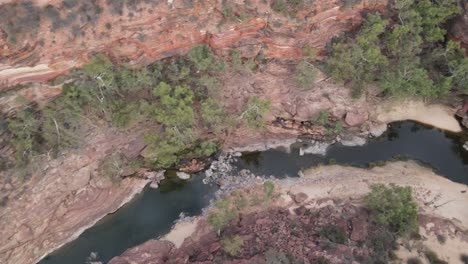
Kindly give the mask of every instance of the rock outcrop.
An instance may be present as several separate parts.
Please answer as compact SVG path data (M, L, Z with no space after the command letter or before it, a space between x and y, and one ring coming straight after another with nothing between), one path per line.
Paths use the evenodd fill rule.
M0 192L2 203L0 207L0 218L2 224L0 230L0 263L10 264L25 263L35 263L51 251L72 240L107 214L116 210L142 190L149 180L137 178L126 178L122 180L118 184L112 183L110 179L98 173L97 169L102 159L120 147L124 146L131 138L127 135L120 134L115 131L101 131L93 136L89 136L90 140L83 149L69 154L58 159L41 162L42 167L38 168L31 178L25 183L5 175L0 176Z
M109 264L176 263L264 263L265 259L281 259L281 252L306 263L316 263L325 258L330 263L362 263L383 256L380 247L372 248L370 241L381 241L376 238L382 234L382 227L373 221L369 211L362 206L362 196L369 191L369 186L375 183L392 183L403 186L412 186L413 196L419 207L418 223L420 228L421 239L408 241L403 238L395 252L403 263L412 258L424 258L424 252L431 250L448 263L464 263L459 259L468 246L468 234L466 230L468 222L466 203L468 199L465 185L456 183L437 175L430 169L422 167L414 162L396 162L370 169L336 166L323 166L304 171L304 178L277 181L279 199L273 198L266 207L264 203L253 208L244 207L239 217L223 228L220 238L204 218L199 220L197 228L190 236L186 236L184 242L178 247L168 241L151 240L126 251L122 255L112 259ZM222 238L227 238L237 236L244 242L239 246L235 257L231 257L224 251ZM244 192L255 196L255 190L262 190L251 185L244 190L237 190L237 194ZM440 237L447 241L442 244Z
M314 1L313 5L307 5L293 17L275 12L266 1L256 0L247 2L239 1L228 3L235 11L231 18L222 13L226 8L221 1L213 0L191 3L180 0L162 2L158 4L140 2L135 10L123 8L122 15L115 15L104 0L96 1L101 11L92 23L76 24L78 34L70 34L70 26L54 30L50 20L44 16L35 32L37 37L22 37L12 44L5 28L0 30L0 69L0 93L17 84L22 83L47 81L89 60L91 54L98 52L106 53L116 60L129 62L134 65L151 63L158 59L186 52L197 44L207 44L222 54L228 48L237 48L247 57L255 56L261 51L266 58L294 59L302 57L302 48L306 45L321 51L333 37L357 27L362 21L362 11L385 8L386 1L363 1L352 8L343 8L339 0ZM45 3L60 11L63 16L67 12L61 1L55 0ZM32 1L40 5L42 1ZM7 2L2 6L11 4Z

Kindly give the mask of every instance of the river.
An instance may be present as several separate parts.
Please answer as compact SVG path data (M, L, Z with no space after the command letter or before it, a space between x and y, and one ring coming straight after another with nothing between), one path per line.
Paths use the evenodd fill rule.
M299 156L299 145L294 145L289 153L280 149L261 152L246 153L234 163L236 170L247 169L257 175L281 177L297 177L299 171L320 164L332 163L362 167L366 167L373 163L395 159L410 159L418 161L431 167L439 174L457 182L468 184L468 152L462 148L464 141L463 134L457 134L446 132L424 125L409 121L391 123L386 132L382 136L372 139L364 146L348 147L338 144L330 146L325 156L310 154ZM170 228L181 213L187 216L199 215L213 197L218 187L212 184L203 184L203 173L199 173L187 181L181 180L172 176L162 182L159 189L151 189L147 187L139 196L113 214L106 216L94 226L83 233L80 237L51 254L38 263L43 264L84 264L91 252L97 252L99 260L105 263L113 257L121 254L128 248L138 245L152 238L156 238L169 232Z

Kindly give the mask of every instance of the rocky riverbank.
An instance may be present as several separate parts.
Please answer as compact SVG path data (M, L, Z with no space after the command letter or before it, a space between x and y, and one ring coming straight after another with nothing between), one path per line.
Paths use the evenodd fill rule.
M0 254L3 263L35 262L55 249L72 240L105 215L114 211L128 201L146 185L149 180L136 178L125 178L118 184L113 184L111 180L99 174L98 168L104 158L116 151L132 156L138 155L142 148L140 135L117 133L113 130L95 131L95 136L88 136L93 139L82 149L75 153L71 153L57 160L44 161L46 165L31 178L25 185L18 181L4 181L10 177L2 177L2 196L3 206L0 210L3 224L0 231L3 239ZM228 141L225 148L230 154L223 160L215 161L208 172L207 179L219 183L223 191L227 192L250 185L253 181L262 182L263 180L247 171L240 171L241 177L223 177L233 172L229 166L230 159L241 151L261 151L271 148L283 147L287 149L293 143L297 142L300 129L284 129L277 126L268 126L266 132L252 133L233 144L237 131ZM367 137L383 133L386 123L374 122L379 117L371 117L358 127L348 127L347 132L338 138L344 144L363 144ZM301 148L303 152L324 153L329 143L308 140L306 147ZM431 109L437 108L445 120L455 120L452 114L455 110L447 106L431 105ZM380 131L375 132L376 124L380 124ZM160 177L152 183L155 188ZM439 126L438 122L428 122Z
M244 244L235 259L229 258L223 250L223 243L203 216L195 222L179 223L173 230L167 240L151 240L141 245L126 251L122 256L114 258L110 263L146 263L172 260L176 263L205 263L222 260L226 263L252 263L252 261L264 261L273 254L277 257L278 252L284 252L308 263L325 258L331 263L342 263L346 259L365 260L372 253L366 242L375 230L370 221L367 211L361 208L361 199L372 183L391 183L412 187L414 196L419 206L419 224L421 239L409 242L401 241L395 255L403 261L416 257L426 261L424 255L430 250L449 263L463 263L461 259L468 247L468 211L465 206L468 201L468 186L455 183L437 175L432 171L413 162L396 162L371 169L362 169L339 166L324 166L304 171L304 177L296 179L278 180L274 182L279 189L276 200L244 211L238 221L225 229L223 235L241 236ZM344 230L348 243L331 246L319 234L323 227L331 225L336 226ZM252 196L263 189L254 187L250 192Z

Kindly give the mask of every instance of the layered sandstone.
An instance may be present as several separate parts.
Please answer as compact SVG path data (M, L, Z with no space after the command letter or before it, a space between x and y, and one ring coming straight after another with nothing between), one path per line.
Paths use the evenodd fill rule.
M88 61L93 53L103 52L118 60L140 65L153 62L158 59L185 52L198 44L207 44L216 50L222 50L228 48L243 48L248 56L256 55L262 49L266 58L292 59L301 57L302 49L306 44L318 50L323 50L325 46L332 38L357 27L362 21L362 12L384 7L387 1L365 1L349 9L343 9L339 0L315 1L298 12L295 17L290 17L273 12L268 3L260 0L251 1L247 4L242 1L233 2L234 18L225 18L222 1L210 0L188 5L186 1L178 0L160 3L155 6L151 4L140 4L137 10L129 10L125 9L122 16L112 14L104 0L99 0L99 5L104 8L95 24L86 23L80 26L80 35L71 35L69 27L52 31L50 22L43 18L36 37L21 39L15 44L8 42L8 36L4 30L0 37L0 91L5 91L16 84L47 81L67 71ZM47 4L54 6L61 10L62 1L47 1ZM36 0L38 4L45 4Z
M1 198L2 203L0 207L0 263L10 264L25 263L35 263L47 254L64 244L74 239L82 232L96 223L99 219L116 210L144 188L149 180L134 178L126 178L116 184L98 172L99 165L103 158L120 149L125 149L127 144L135 137L112 131L96 131L87 137L88 141L82 149L73 151L57 159L41 161L30 179L26 182L22 182L15 177L2 172L0 179Z

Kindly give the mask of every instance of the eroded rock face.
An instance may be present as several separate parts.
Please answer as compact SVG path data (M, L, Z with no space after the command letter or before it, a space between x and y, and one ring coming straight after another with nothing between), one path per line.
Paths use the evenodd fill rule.
M35 263L48 253L67 242L71 241L87 228L91 226L105 215L116 210L124 203L128 201L136 194L142 190L149 180L134 178L125 178L118 184L114 184L107 178L97 173L97 169L102 159L108 154L132 139L128 136L111 131L101 131L95 135L87 138L91 141L81 150L64 156L58 159L43 162L26 185L16 180L9 183L3 182L9 177L1 174L0 187L2 193L8 200L0 210L1 225L0 230L0 263L10 264L25 263ZM5 188L12 184L15 188Z
M247 2L239 1L232 3L235 11L234 19L226 19L222 12L224 7L221 1L214 0L200 1L190 5L184 0L160 1L157 5L141 3L135 10L124 9L122 16L113 14L104 0L96 1L103 10L94 24L86 23L79 28L79 34L70 36L70 28L52 30L50 21L44 18L37 30L37 38L21 38L14 44L8 41L6 30L0 30L0 66L0 91L5 91L17 83L40 82L48 80L88 61L91 54L98 52L108 53L113 59L128 61L132 64L146 64L162 58L186 52L195 45L205 43L221 53L227 48L238 48L243 56L254 57L261 51L266 58L296 59L302 57L302 47L306 44L320 51L334 37L359 25L362 21L362 10L383 9L387 1L380 1L376 4L363 1L352 8L343 8L339 0L315 1L298 12L295 19L274 12L266 1L256 0ZM59 0L46 2L66 13ZM242 15L247 15L250 19L238 19ZM41 5L41 1L35 0L36 4Z
M326 257L332 263L343 263L347 260L364 256L368 257L371 251L366 245L360 246L355 243L338 244L328 249L325 239L318 234L323 228L331 225L335 226L347 237L351 236L352 241L361 241L361 239L369 239L369 232L376 228L367 223L369 217L364 209L346 203L340 206L329 206L319 209L309 209L304 206L297 207L293 214L285 208L269 208L244 214L240 220L227 226L223 231L223 237L240 236L244 242L236 258L229 258L223 250L221 239L211 227L204 221L199 222L197 229L191 237L186 238L179 248L175 248L171 242L151 240L126 251L120 256L114 258L108 263L116 264L177 263L265 263L265 257L271 250L289 254L297 259L303 260L307 263L315 263L320 256ZM355 227L348 226L349 222L356 223Z
M165 259L169 259L171 252L174 248L174 246L171 242L167 241L150 240L142 244L137 247L132 248L126 251L120 256L112 259L110 263L115 264L141 263L146 263L161 264L165 263Z

